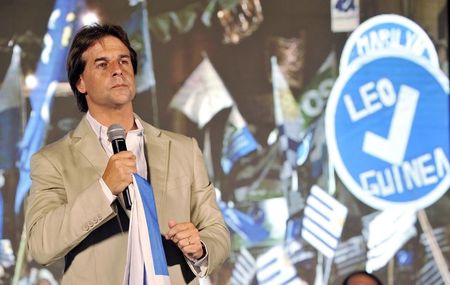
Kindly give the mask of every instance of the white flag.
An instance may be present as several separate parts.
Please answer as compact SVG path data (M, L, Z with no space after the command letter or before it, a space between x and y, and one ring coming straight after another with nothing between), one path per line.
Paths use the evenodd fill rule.
M199 128L203 128L218 112L226 108L231 107L234 103L231 96L214 68L208 58L204 58L200 64L187 79L180 89L174 96L168 107L177 109L186 115L191 120L197 124Z
M367 245L368 249L367 258L366 271L372 272L381 268L387 264L388 262L395 254L410 238L414 237L417 233L415 226L416 220L416 216L414 210L410 209L405 209L394 208L384 210L371 221L368 227L368 238Z
M364 239L362 235L358 235L351 238L345 241L341 242L336 250L336 253L334 259L334 263L336 266L338 276L346 276L351 272L364 269L366 258L366 250L365 243Z
M231 285L250 285L256 273L256 260L251 254L245 247L241 247L239 255L235 263L232 274L231 281Z
M296 270L293 266L288 256L284 250L282 246L275 246L265 253L259 256L258 257L256 262L257 266L257 279L259 285L282 285L301 285L303 284L300 278L298 278Z
M315 185L311 189L311 194L308 196L304 213L302 233L302 238L308 242L319 251L329 258L333 257L338 244L347 215L348 209L343 205L327 193Z

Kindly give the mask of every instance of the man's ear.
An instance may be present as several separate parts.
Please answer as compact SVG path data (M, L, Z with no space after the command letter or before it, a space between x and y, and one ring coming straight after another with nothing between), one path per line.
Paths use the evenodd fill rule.
M76 87L79 92L83 94L87 93L86 92L86 89L84 81L81 75L79 79L77 82Z

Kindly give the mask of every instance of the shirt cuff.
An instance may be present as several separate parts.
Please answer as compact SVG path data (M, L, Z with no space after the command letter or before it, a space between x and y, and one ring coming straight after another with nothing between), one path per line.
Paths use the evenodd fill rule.
M204 256L200 259L196 260L188 257L186 255L185 258L189 263L195 271L196 275L198 275L200 277L205 277L208 267L208 251L206 245L203 241L200 241L205 252Z
M105 195L106 198L109 203L112 204L117 198L117 196L113 194L102 178L100 178L99 181L102 190Z

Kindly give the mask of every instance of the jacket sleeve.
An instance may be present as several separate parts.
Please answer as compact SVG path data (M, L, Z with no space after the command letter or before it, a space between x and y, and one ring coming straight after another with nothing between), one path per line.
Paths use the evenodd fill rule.
M228 229L224 222L221 212L216 202L215 189L208 177L202 154L195 139L193 139L193 180L191 198L191 220L200 232L201 239L205 244L208 250L208 264L207 275L218 268L228 258L230 250L230 234Z
M69 202L66 186L63 177L64 169L60 169L41 151L33 156L31 162L31 177L32 183L29 196L27 200L25 212L25 220L28 245L28 249L35 261L41 264L49 264L63 257L93 231L115 215L113 209L102 192L100 184L97 180L85 189L81 189L79 194Z

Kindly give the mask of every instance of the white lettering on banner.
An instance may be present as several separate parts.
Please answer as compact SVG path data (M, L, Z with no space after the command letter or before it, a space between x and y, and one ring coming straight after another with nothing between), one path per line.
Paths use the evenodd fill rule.
M352 121L353 122L357 121L363 118L380 110L382 106L389 107L395 104L397 95L395 94L395 90L392 83L389 79L385 78L381 78L377 83L371 81L363 85L359 89L359 93L364 108L357 110L351 96L347 94L343 97L345 105Z
M330 93L334 83L334 79L328 78L321 81L317 89L313 89L306 92L303 95L300 102L301 109L307 116L311 117L315 117L321 114L325 105L325 103Z
M357 52L359 56L373 52L378 50L382 50L392 48L396 48L401 47L401 38L402 30L393 28L391 29L380 29L375 31L371 31L368 35L364 35L356 41L356 46Z
M418 36L417 34L410 31L407 31L406 36L406 47L415 54L418 55L422 55L426 49L426 43L423 38Z
M371 193L372 195L380 197L386 197L397 193L401 194L406 190L410 191L417 187L423 187L438 183L441 178L450 174L450 164L446 155L442 148L440 147L434 149L433 153L426 153L409 161L405 161L399 165L393 165L382 170L370 170L363 172L359 175L362 189Z
M401 29L394 28L389 29L381 29L369 32L369 33L360 37L356 42L356 51L359 57L368 54L378 51L385 50L398 50L403 49L408 51L414 54L419 56L423 54L426 49L426 42L417 34L408 30L403 32ZM401 41L402 37L406 39L403 43Z

